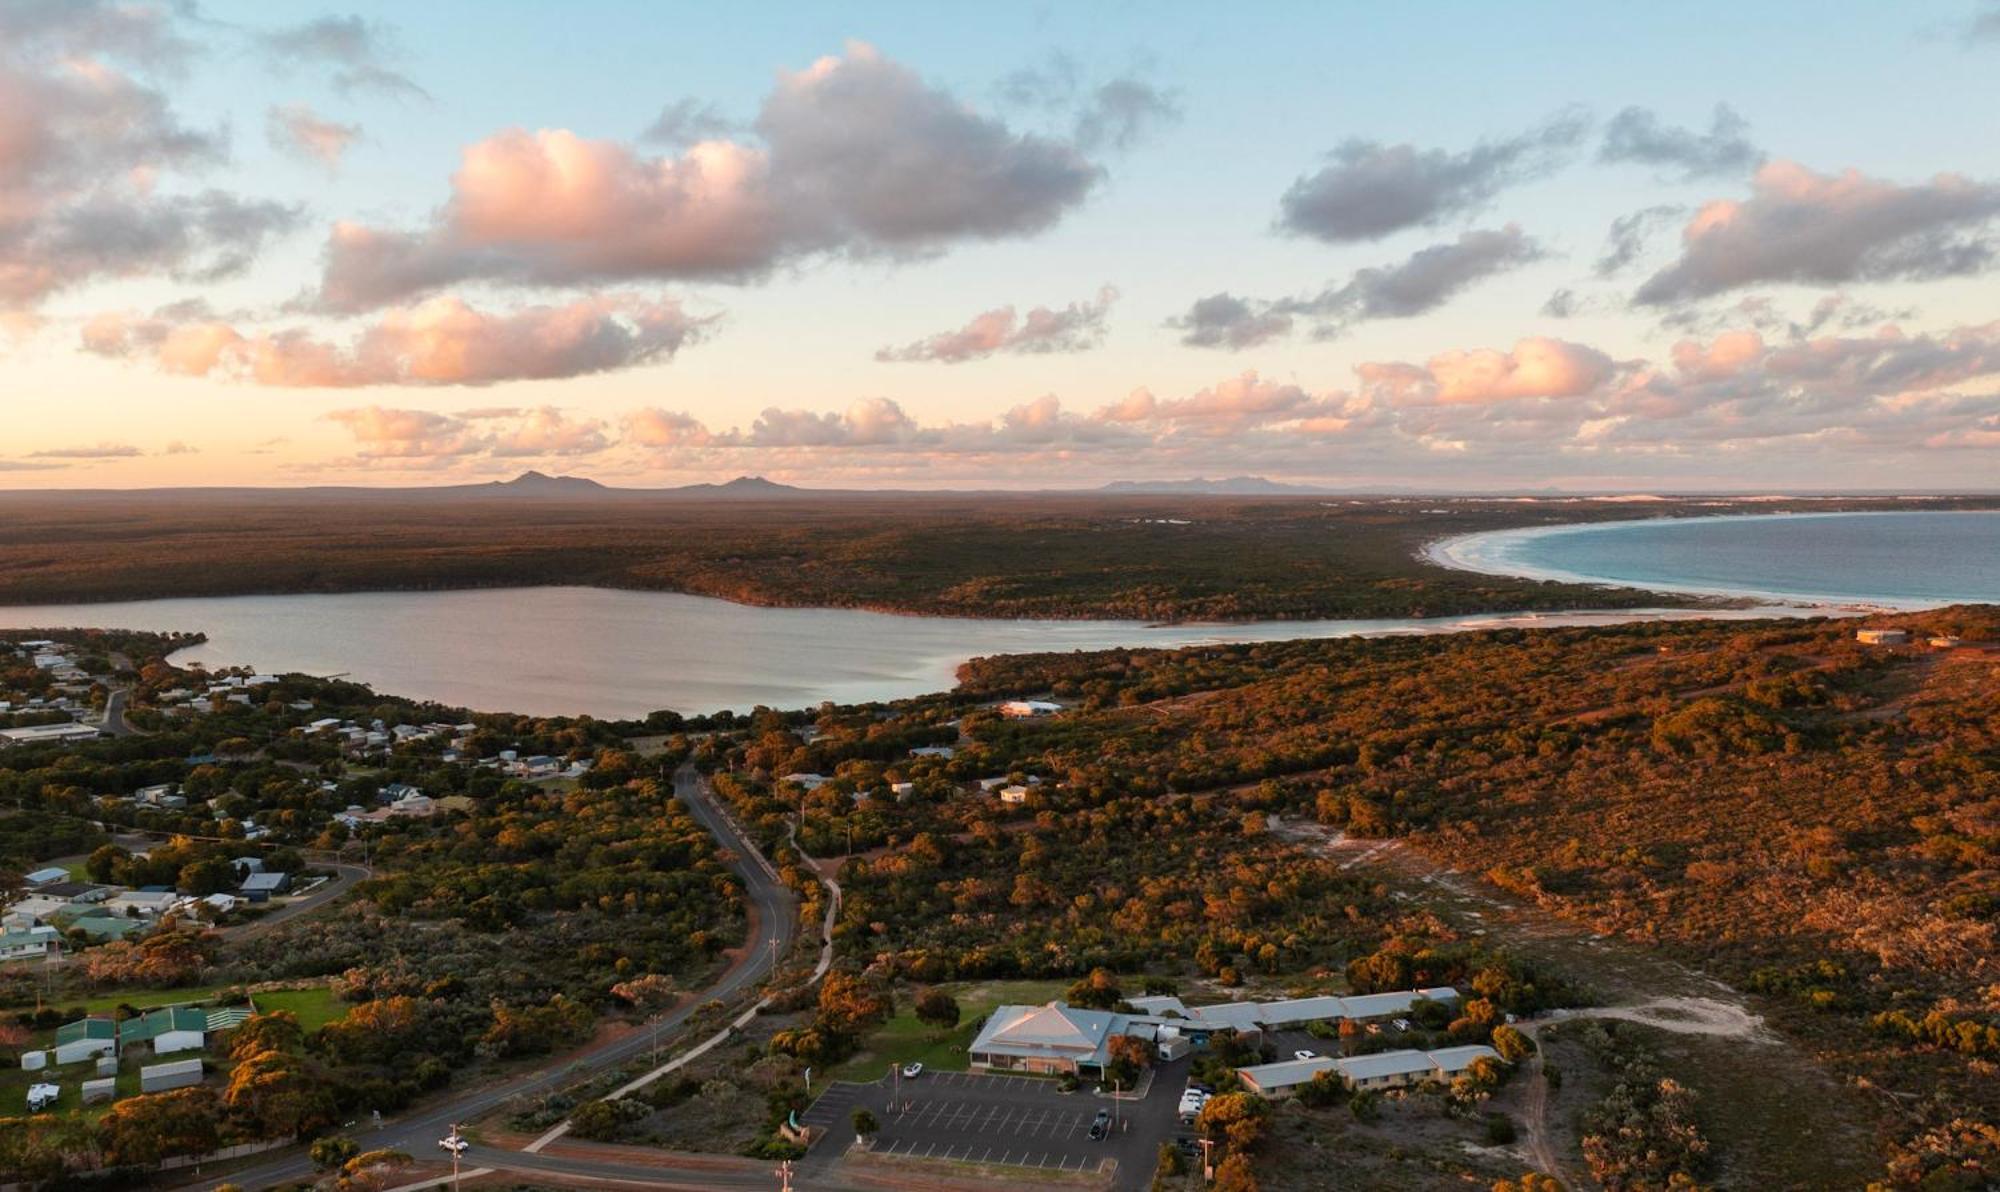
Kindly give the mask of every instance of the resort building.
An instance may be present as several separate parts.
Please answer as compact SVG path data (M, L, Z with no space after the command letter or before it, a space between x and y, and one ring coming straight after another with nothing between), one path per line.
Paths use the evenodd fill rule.
M1401 1087L1432 1081L1447 1082L1465 1073L1480 1059L1500 1060L1499 1053L1487 1045L1470 1045L1427 1051L1408 1049L1341 1058L1322 1057L1245 1067L1236 1072L1248 1090L1268 1099L1281 1099L1293 1095L1300 1086L1309 1084L1323 1073L1334 1073L1352 1090L1363 1091Z
M996 1009L969 1048L971 1066L975 1068L1045 1074L1100 1072L1109 1061L1109 1041L1125 1016L1109 1012L1071 1007L1059 1001L1040 1006L1003 1006Z
M1459 992L1449 987L1431 988L1346 997L1330 996L1265 1002L1245 1001L1190 1007L1173 995L1129 999L1130 1012L1088 1010L1057 1001L1040 1006L1004 1005L995 1010L969 1048L969 1062L974 1069L1098 1075L1109 1061L1110 1039L1123 1034L1150 1042L1158 1054L1175 1056L1207 1045L1212 1034L1225 1030L1243 1034L1299 1027L1309 1023L1383 1018L1405 1014L1419 1001L1456 1002Z

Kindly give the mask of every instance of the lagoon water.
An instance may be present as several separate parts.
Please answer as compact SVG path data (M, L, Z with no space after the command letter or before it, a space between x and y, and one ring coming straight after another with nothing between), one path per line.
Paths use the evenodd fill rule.
M105 627L206 633L209 641L176 655L176 662L253 666L263 671L345 675L385 693L490 711L636 718L659 708L691 713L895 699L951 688L958 664L979 655L1342 636L1448 632L1513 624L1550 625L1608 623L1645 618L1644 612L1153 626L1136 622L984 620L900 616L851 610L760 608L689 595L570 587L491 590L188 598L116 603L0 607L0 626L15 628ZM1681 617L1698 614L1665 610L1651 615Z
M1439 562L1485 572L1639 587L1658 591L1708 593L1781 600L1847 602L1906 608L2000 601L2000 511L1915 511L1907 512L1795 514L1660 519L1494 531L1439 543L1429 553Z

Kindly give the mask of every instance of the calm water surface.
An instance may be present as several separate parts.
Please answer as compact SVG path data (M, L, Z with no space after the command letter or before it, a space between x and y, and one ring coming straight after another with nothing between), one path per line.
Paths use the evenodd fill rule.
M2000 602L2000 512L1913 512L1796 514L1650 520L1489 532L1442 543L1431 552L1440 561L1489 572L1619 584L1657 590L1738 594L1772 599L1849 601L1913 608L1950 604Z
M848 610L758 608L689 595L567 587L470 591L190 598L118 603L0 607L0 627L103 627L204 632L210 640L176 656L176 661L350 677L386 693L491 711L635 718L662 707L690 714L763 705L782 708L902 698L951 688L958 664L980 655L1361 635L1444 632L1509 624L1558 625L1629 621L1645 614L1621 613L1290 622L1161 627L1134 622L981 620L911 617Z

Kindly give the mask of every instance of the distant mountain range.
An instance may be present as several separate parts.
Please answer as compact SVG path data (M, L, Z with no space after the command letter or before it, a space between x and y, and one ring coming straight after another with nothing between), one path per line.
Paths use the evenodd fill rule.
M1178 480L1114 481L1100 487L1099 492L1118 494L1153 495L1319 495L1334 491L1321 487L1283 483L1256 476L1239 476L1219 479L1193 478Z

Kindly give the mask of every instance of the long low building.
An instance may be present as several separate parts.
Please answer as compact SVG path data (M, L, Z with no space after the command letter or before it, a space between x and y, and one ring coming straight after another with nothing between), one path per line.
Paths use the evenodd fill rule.
M1417 1001L1456 1002L1460 994L1452 987L1433 987L1362 995L1329 995L1264 1002L1250 1001L1229 1002L1190 1007L1173 995L1152 996L1130 999L1130 1004L1138 1014L1185 1021L1214 1029L1234 1029L1240 1031L1293 1028L1316 1021L1369 1020L1407 1015Z
M1449 986L1423 989L1347 997L1328 996L1267 1002L1241 1001L1190 1007L1173 995L1130 999L1131 1013L1083 1009L1058 1001L1039 1006L1004 1005L995 1009L969 1048L969 1061L973 1068L1053 1074L1100 1074L1109 1060L1110 1039L1125 1034L1158 1044L1184 1038L1194 1046L1205 1046L1209 1034L1225 1030L1246 1033L1296 1027L1313 1022L1389 1017L1408 1012L1417 1001L1456 1002L1460 994Z
M1347 1086L1358 1091L1402 1087L1430 1080L1448 1081L1467 1071L1481 1058L1501 1059L1498 1052L1486 1045L1468 1045L1428 1051L1406 1049L1348 1057L1319 1057L1240 1068L1237 1073L1249 1090L1269 1099L1280 1099L1292 1095L1298 1087L1312 1082L1323 1073L1336 1073Z

